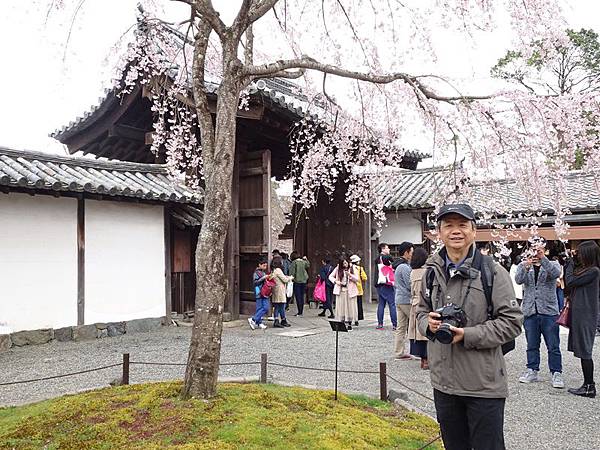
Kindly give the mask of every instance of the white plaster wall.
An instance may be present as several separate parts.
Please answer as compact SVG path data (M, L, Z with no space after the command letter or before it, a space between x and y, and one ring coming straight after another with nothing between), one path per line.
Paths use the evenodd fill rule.
M420 220L414 217L413 213L407 212L400 212L398 213L386 213L386 225L382 230L380 235L379 242L384 242L390 244L399 244L405 241L415 244L420 243L424 240L422 233L422 225Z
M130 320L139 318L160 317L166 314L165 292L164 210L162 206L144 205L127 202L119 202L86 200L85 205L85 311L84 320L86 324Z
M77 324L77 200L70 198L57 198L41 195L33 196L18 193L0 194L0 327L3 333L42 328L58 328Z

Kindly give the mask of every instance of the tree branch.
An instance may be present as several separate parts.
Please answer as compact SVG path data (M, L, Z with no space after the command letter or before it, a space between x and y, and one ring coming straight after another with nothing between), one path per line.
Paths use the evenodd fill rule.
M214 155L214 144L215 138L212 118L209 107L205 89L205 78L204 80L206 51L208 46L212 26L206 18L200 18L199 25L199 30L195 37L194 50L194 58L192 70L193 83L192 84L201 136L201 143L203 150L203 156L212 158Z
M206 20L211 27L219 36L222 40L225 36L227 31L227 28L223 21L221 20L218 12L214 8L211 0L197 0L192 3L201 17ZM183 0L175 0L178 1L182 1L189 4L190 2Z
M267 78L271 78L276 77L278 78L297 79L301 77L305 74L305 69L297 69L299 70L295 70L291 71L287 70L280 71L268 76L264 77L254 77L253 79Z
M253 6L250 10L248 15L248 19L250 24L254 23L262 17L280 1L278 0L261 0L253 5Z
M280 60L276 62L257 66L246 66L243 70L243 74L255 78L265 78L274 76L279 73L288 69L308 69L352 79L379 84L388 84L392 82L400 80L419 90L426 98L435 100L448 102L478 100L483 100L490 99L492 96L466 96L462 95L452 96L446 96L438 94L419 81L419 77L401 72L386 74L377 74L360 72L343 69L333 65L322 63L308 56L304 56L300 58L285 60Z
M245 58L245 64L249 66L253 64L254 37L253 28L251 24L246 30L246 35Z

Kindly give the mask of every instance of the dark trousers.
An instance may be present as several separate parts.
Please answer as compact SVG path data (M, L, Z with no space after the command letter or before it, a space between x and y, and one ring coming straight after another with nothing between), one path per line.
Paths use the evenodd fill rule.
M358 320L364 320L363 303L363 297L364 296L360 295L358 296L357 297L357 302L358 316Z
M505 450L503 429L505 398L485 398L450 395L434 389L434 398L437 415L443 441L446 450Z
M535 314L524 319L524 324L527 343L527 368L539 371L540 367L540 351L541 337L543 336L548 352L548 359L549 369L551 373L558 372L562 372L562 360L560 346L559 327L556 323L557 315L551 315Z
M305 299L306 283L299 283L293 282L293 290L298 312L298 314L303 314L303 310Z
M333 314L333 286L330 286L332 287L326 285L325 294L326 292L326 299L323 309L329 311L332 316Z

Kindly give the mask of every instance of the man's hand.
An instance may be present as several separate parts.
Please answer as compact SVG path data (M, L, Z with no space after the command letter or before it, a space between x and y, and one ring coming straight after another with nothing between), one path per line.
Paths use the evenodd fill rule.
M452 341L452 344L456 344L464 339L464 328L459 328L451 326L450 325L450 330L454 333L454 337Z
M545 258L545 249L543 247L539 247L538 249L537 247L536 256L541 260L544 256Z
M428 315L428 325L431 332L434 333L438 330L441 324L441 320L439 320L441 317L439 313L433 312L429 312Z

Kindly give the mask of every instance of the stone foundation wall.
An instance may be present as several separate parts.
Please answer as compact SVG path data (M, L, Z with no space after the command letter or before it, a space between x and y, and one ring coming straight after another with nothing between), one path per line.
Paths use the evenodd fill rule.
M78 341L117 336L127 333L148 332L156 329L165 324L165 317L154 318L139 319L122 322L100 323L88 325L66 327L57 329L47 328L49 329L29 330L21 331L10 334L0 335L0 352L8 350L13 347L20 347L28 345L35 345L47 343L53 340L62 342L69 341Z

